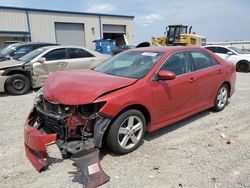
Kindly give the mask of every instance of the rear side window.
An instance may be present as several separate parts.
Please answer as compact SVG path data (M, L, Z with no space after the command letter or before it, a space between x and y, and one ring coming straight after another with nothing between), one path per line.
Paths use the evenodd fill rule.
M44 57L45 57L47 61L58 60L65 59L66 57L65 49L63 48L64 49L59 49L48 52Z
M204 69L212 66L216 64L219 64L214 60L213 62L209 55L198 51L192 51L190 52L193 60L194 65L194 69L197 70Z
M217 47L217 53L226 54L227 54L227 52L231 51L227 49L222 47Z
M77 58L81 58L94 57L94 55L82 49L76 48L70 48L69 50L68 48L69 58L72 59Z
M206 49L212 51L210 52L216 53L216 47L206 47Z
M177 52L169 57L166 62L165 62L161 68L161 70L165 70L173 72L177 75L185 74L191 72L192 72L192 70L188 55L186 52Z

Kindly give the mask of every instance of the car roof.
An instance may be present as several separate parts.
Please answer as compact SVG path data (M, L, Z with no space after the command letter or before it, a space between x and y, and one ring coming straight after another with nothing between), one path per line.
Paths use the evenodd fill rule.
M231 46L219 45L207 45L205 46L204 47L204 48L209 47L219 47L226 48Z
M90 49L88 49L84 47L78 46L64 45L53 45L49 46L45 46L41 48L53 49L66 48L77 48L89 50Z
M47 50L45 51L50 50L65 48L77 48L82 49L86 51L91 52L93 55L98 56L104 56L104 54L100 54L99 52L89 49L85 47L70 45L54 45L50 46L46 46L40 47Z
M194 46L190 47L192 46L153 46L149 47L145 47L130 49L133 51L141 51L156 52L166 52L173 51L188 50L203 49L200 47Z
M58 45L54 43L39 42L26 42L24 43L17 43L9 44L15 46L15 47L19 46L18 47L22 46L35 45L40 45L38 44L43 45Z

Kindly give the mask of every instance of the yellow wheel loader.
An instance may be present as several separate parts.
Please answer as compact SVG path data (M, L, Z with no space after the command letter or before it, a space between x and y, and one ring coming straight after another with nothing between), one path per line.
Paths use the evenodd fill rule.
M206 45L206 38L200 35L194 34L196 33L191 33L192 26L189 27L189 32L188 30L188 26L184 25L168 25L170 26L166 27L166 31L164 34L167 36L163 36L158 38L152 37L151 41L152 45L163 46L172 46L176 45L189 46L195 45L196 46L202 46Z

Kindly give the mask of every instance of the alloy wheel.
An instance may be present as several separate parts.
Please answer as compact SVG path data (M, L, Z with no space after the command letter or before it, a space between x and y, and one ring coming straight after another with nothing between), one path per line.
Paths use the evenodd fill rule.
M124 120L119 129L117 137L118 137L118 142L121 147L125 149L129 149L135 146L140 140L142 136L143 132L143 124L141 119L137 116L129 116L128 118Z

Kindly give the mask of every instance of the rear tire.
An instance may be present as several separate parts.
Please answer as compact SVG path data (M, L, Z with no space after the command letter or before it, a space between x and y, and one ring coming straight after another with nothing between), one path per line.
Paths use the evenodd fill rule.
M214 103L214 107L211 109L216 112L222 111L225 107L228 101L229 94L229 90L227 85L225 84L223 84L218 91L216 95Z
M146 122L144 115L140 111L133 109L126 111L119 115L111 125L111 126L108 131L107 135L106 140L107 147L115 153L118 154L126 154L131 152L137 149L141 144L142 143L145 132Z
M5 84L5 88L7 92L8 93L12 95L20 95L25 93L30 90L31 84L31 83L29 79L25 76L21 74L16 74L11 76L6 80Z
M241 61L239 62L238 62L236 66L236 70L239 72L249 72L250 68L250 63L247 61Z

